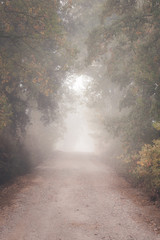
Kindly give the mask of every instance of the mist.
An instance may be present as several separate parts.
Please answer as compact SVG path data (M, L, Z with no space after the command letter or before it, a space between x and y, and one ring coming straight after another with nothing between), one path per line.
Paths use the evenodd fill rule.
M84 110L85 109L81 107L77 107L76 110L76 112L68 115L67 118L64 123L66 130L63 138L64 139L59 142L56 147L57 149L58 150L70 152L74 151L83 152L94 152L94 145L93 140L90 136L90 130L88 126Z
M13 1L0 1L1 16L0 47L0 96L0 150L2 157L0 161L1 171L1 181L4 182L30 171L41 163L46 161L57 152L86 152L96 154L103 154L106 164L112 162L122 170L122 174L139 184L140 179L147 185L146 180L150 174L149 169L144 177L142 173L145 167L143 156L147 154L147 166L156 166L158 159L150 159L150 151L156 150L158 155L160 120L160 81L159 77L160 71L159 65L160 61L159 24L159 1L125 0L116 1L108 0L79 0L65 0L29 1L25 2L17 0ZM156 189L160 189L156 178L149 180L151 185L155 181ZM159 176L158 170L153 175Z
M100 240L112 240L160 240L160 234L160 74L160 0L19 0L2 0L0 4L0 214L0 240Z

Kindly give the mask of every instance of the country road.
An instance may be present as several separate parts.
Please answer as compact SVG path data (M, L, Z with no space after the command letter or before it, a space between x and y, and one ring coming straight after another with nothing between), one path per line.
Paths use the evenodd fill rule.
M0 239L3 240L102 240L156 240L160 239L159 228L160 224L160 215L157 208L147 201L137 190L132 188L121 177L117 176L114 170L109 167L101 160L97 157L91 154L81 154L71 153L65 154L61 153L42 164L32 173L18 179L12 186L8 186L1 191L0 200L1 207L0 224Z

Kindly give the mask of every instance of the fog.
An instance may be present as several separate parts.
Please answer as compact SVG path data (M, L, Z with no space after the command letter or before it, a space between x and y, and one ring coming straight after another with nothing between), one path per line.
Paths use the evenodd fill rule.
M44 161L47 157L57 151L72 152L104 152L107 157L124 154L128 158L132 152L134 157L146 144L153 144L159 137L159 103L160 99L159 66L159 21L158 17L159 1L125 0L120 1L104 0L66 0L33 1L22 2L16 1L4 1L0 2L2 28L0 40L0 68L1 72L0 81L0 137L1 141L0 150L4 156L2 160L3 169L10 169L3 178L13 175L11 161L15 167L15 176L19 171L18 167L22 168L30 162L36 163L39 159ZM20 163L23 158L25 163ZM10 152L7 157L6 153Z
M72 152L70 151L87 152L94 152L94 142L91 136L90 135L90 131L91 131L88 125L88 123L86 117L85 112L87 109L81 106L77 106L76 111L75 113L68 114L68 115L65 121L64 120L65 129L66 129L62 140L57 144L56 149L59 150L63 151L67 151Z
M160 0L13 0L1 0L0 5L0 209L2 213L0 217L0 233L2 240L24 239L33 240L61 240L128 239L151 240L160 237L160 215L151 216L151 212L158 214L157 207L160 207L160 28ZM148 193L153 203L149 203ZM138 189L131 189L130 184Z
M67 104L68 108L73 110L69 112L63 122L65 131L64 132L63 137L58 142L55 147L56 150L59 150L67 152L94 152L95 148L95 145L94 140L91 136L91 129L89 125L88 118L87 120L89 110L84 102L85 97L85 93L88 85L92 80L93 79L88 76L84 75L79 76L75 74L70 76L66 79L65 84L71 91L72 93L75 97L75 101Z
M42 147L44 153L53 153L54 151L75 152L108 152L108 155L117 148L117 140L115 141L111 134L106 130L106 120L119 115L119 110L118 108L120 92L116 86L109 80L107 73L108 70L103 61L104 59L99 58L98 60L94 59L91 63L87 64L90 53L88 46L90 35L96 28L101 28L101 21L100 14L102 14L103 5L105 1L100 1L94 0L87 3L84 1L78 2L73 0L69 8L70 1L60 1L59 16L60 17L68 39L71 45L71 48L75 48L77 52L75 57L72 62L71 66L72 67L61 75L62 70L61 61L64 62L66 57L62 56L60 63L55 64L55 70L58 81L62 81L54 94L55 98L53 103L56 104L55 108L54 117L55 119L45 126L41 121L41 113L39 113L35 110L32 110L31 119L31 126L28 127L26 140L27 146L31 152L41 152ZM106 59L110 59L112 54L110 49L112 46L111 44L108 51L103 53ZM61 53L56 50L53 53L58 60L61 56ZM110 18L107 18L109 26L113 21L114 15ZM36 142L36 151L33 147L33 142ZM71 56L69 58L64 66L66 66L70 60Z

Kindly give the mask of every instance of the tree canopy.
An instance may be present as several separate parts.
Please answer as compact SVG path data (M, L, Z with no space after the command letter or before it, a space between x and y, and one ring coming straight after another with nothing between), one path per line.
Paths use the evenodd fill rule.
M58 1L49 0L47 1L31 1L16 0L12 1L5 1L0 3L0 18L1 22L0 37L0 65L1 75L0 77L1 85L0 85L2 113L4 112L1 122L1 131L5 127L7 127L9 123L15 125L11 128L15 130L18 126L24 128L28 120L27 112L31 106L37 104L37 107L45 113L44 118L45 120L49 115L52 116L51 112L55 107L55 101L56 93L61 83L62 76L68 68L70 59L71 51L73 52L66 41L65 32L62 26L60 16L58 16L58 11L59 5Z
M0 150L1 154L0 163L0 181L16 174L19 168L24 168L29 160L23 146L23 137L26 127L30 121L32 116L31 111L41 111L41 119L46 124L56 119L58 114L58 103L61 97L59 89L63 84L65 73L69 70L72 61L75 56L76 52L67 39L67 35L64 27L62 23L63 14L65 14L66 9L61 9L61 1L55 0L40 1L36 0L31 1L17 0L0 1Z
M160 58L159 54L160 50L160 0L154 0L143 1L137 0L107 0L104 4L100 15L101 24L92 31L90 33L87 43L88 51L87 64L100 66L99 70L101 71L100 77L96 78L91 91L96 92L100 97L96 99L97 102L101 101L101 108L97 108L103 121L106 130L114 136L118 137L123 144L123 169L126 169L126 173L132 178L134 182L141 183L148 190L160 193L160 185L158 180L160 175L159 168L159 136L160 108ZM105 110L109 109L112 111Z
M92 32L91 32L87 42L88 46L88 57L87 62L91 63L94 61L98 61L103 65L106 70L105 74L106 78L106 81L110 81L119 87L120 91L123 92L119 104L119 108L122 109L127 108L129 113L116 122L116 118L113 123L115 124L109 123L109 128L114 130L115 128L118 134L123 135L123 139L126 145L127 144L130 150L134 149L139 149L145 143L150 143L154 138L158 137L158 133L155 130L152 125L154 121L160 121L159 95L159 80L160 70L159 66L160 62L159 52L160 48L159 33L159 21L160 1L148 1L141 5L139 1L131 1L127 0L119 1L113 1L107 0L103 7L101 18L101 25Z

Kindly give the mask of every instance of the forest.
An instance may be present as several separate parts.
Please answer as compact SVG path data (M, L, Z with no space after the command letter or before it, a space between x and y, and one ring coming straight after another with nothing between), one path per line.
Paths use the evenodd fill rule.
M0 39L0 70L1 74L0 79L0 165L0 182L2 183L20 174L27 172L31 168L30 153L26 146L25 141L27 128L32 123L31 119L33 119L36 111L40 112L40 118L43 124L48 124L52 121L56 121L59 117L58 110L58 100L60 97L60 87L63 83L62 79L64 75L69 68L71 63L72 56L74 57L75 52L74 48L71 48L67 42L65 31L61 21L61 15L63 11L59 5L58 1L30 1L17 0L13 1L0 1L0 18L1 22ZM44 151L42 151L37 155L40 157ZM35 141L33 141L32 145L35 145Z
M97 127L94 131L96 140L103 148L103 152L108 156L106 146L109 138L113 140L114 155L111 153L111 161L116 162L116 166L123 175L136 186L140 186L158 198L160 194L160 53L160 0L87 0L72 0L68 1L50 0L43 1L33 0L5 0L0 2L0 124L0 180L1 184L15 177L26 173L31 170L33 166L31 152L26 143L26 136L34 118L34 114L38 113L41 123L45 126L55 122L56 127L63 124L63 120L68 109L60 109L59 102L65 102L68 97L72 103L75 98L73 92L66 89L65 82L66 76L73 73L90 76L92 80L85 90L85 103L94 113L92 117ZM55 131L54 142L59 138L64 130L59 126L59 134ZM45 158L44 151L40 148L38 152L38 157ZM115 155L117 140L119 148ZM34 150L34 140L31 146ZM43 145L43 137L41 136Z
M160 63L160 58L159 54L160 50L160 1L146 1L126 0L122 1L112 0L108 0L104 4L101 16L101 25L91 32L87 42L88 50L88 56L87 61L90 65L94 61L98 62L102 67L103 71L98 81L95 81L95 91L100 91L101 97L104 104L104 108L108 108L106 104L103 100L105 97L109 98L111 111L103 110L99 113L106 128L112 135L120 139L122 146L121 165L123 173L136 185L140 185L153 194L160 194L160 141L159 137L160 125Z

